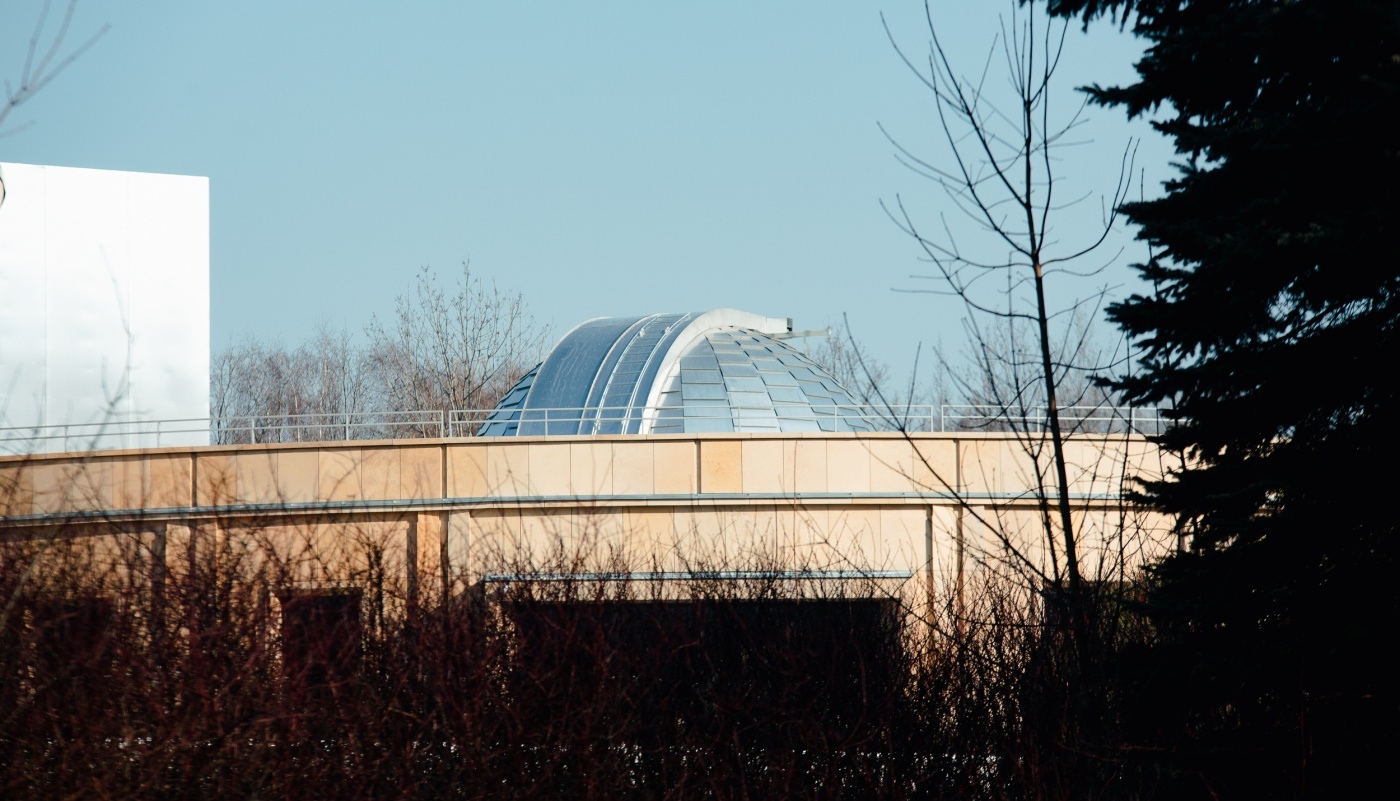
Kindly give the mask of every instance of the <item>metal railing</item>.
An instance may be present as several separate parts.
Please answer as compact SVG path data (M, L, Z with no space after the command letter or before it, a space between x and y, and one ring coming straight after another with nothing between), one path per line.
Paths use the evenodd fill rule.
M439 438L450 436L446 423L447 413L441 410L309 414L272 416L235 416L216 418L209 420L210 444L241 444L392 439Z
M282 415L243 415L208 418L162 419L109 419L100 422L0 428L0 452L16 453L208 444L245 444L468 437L506 433L557 436L628 433L637 430L642 422L659 433L683 420L686 433L721 433L732 430L786 432L906 431L911 432L1044 432L1049 417L1044 406L1013 410L981 405L944 404L897 407L847 405L738 407L598 407L514 410L423 410ZM1063 432L1159 434L1170 423L1162 410L1096 406L1072 406L1058 410Z
M447 436L473 436L510 426L527 435L579 435L633 433L627 429L645 421L647 427L659 433L667 424L683 419L687 427L694 423L701 433L723 433L721 429L706 424L727 423L735 430L760 430L766 426L789 431L837 431L866 430L882 432L907 431L912 433L974 431L1004 432L1044 430L1049 420L1048 407L1039 406L1010 410L988 405L926 404L891 407L871 405L794 405L790 406L638 407L534 408L523 410L452 410L447 412ZM1161 433L1168 421L1161 409L1096 406L1073 406L1059 408L1061 430L1074 433Z
M173 419L111 418L97 422L0 428L0 451L13 453L47 451L91 450L207 444L219 445L447 437L446 414L443 410L236 416Z
M1130 432L1153 435L1162 433L1169 421L1164 409L1152 407L1141 408L1085 405L1058 408L1061 431L1092 433L1117 433ZM988 405L942 404L938 431L1027 431L1044 430L1049 424L1049 408L1045 406L1033 406L1016 409L1009 409Z

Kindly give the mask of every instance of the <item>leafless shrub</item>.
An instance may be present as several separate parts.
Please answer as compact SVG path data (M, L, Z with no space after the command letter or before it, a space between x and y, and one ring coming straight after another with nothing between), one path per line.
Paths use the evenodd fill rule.
M114 528L96 535L26 537L10 526L0 533L0 590L8 593L42 541L53 542L0 635L0 787L14 799L83 796L369 798L515 797L646 798L812 797L817 798L1068 798L1125 788L1121 748L1084 753L1069 724L1065 678L1072 669L1051 600L988 571L968 580L956 602L946 581L922 604L859 579L805 580L762 560L691 566L692 579L662 583L622 569L579 574L580 555L557 549L518 556L497 575L456 594L429 583L411 603L404 566L389 544L403 532L391 521L342 528L330 553L314 526L243 527L211 524L166 532L164 561L127 544L139 534ZM1150 637L1127 610L1110 616L1096 643L1108 658ZM1093 718L1111 728L1114 694L1107 690Z

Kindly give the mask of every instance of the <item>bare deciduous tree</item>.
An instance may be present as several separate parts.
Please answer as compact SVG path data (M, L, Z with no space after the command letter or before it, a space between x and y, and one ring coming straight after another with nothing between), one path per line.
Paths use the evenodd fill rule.
M1023 319L999 318L982 323L970 318L963 323L968 335L956 360L937 347L934 358L962 404L972 407L954 423L958 429L1014 432L1029 446L1045 443L1043 421L1046 417L1045 384L1037 379L1039 368L1036 329ZM1109 393L1093 379L1099 366L1113 362L1113 356L1098 345L1091 313L1082 307L1069 315L1067 322L1055 331L1052 351L1056 354L1058 410L1061 429L1067 436L1082 432L1109 433L1117 429Z
M938 414L942 406L953 402L951 391L954 387L944 361L940 359L939 366L944 368L925 377L920 374L917 364L906 381L897 382L889 365L871 354L855 335L848 322L843 319L810 353L811 358L835 378L857 403L867 407L873 422L896 430L934 430L932 416Z
M251 338L215 356L211 368L211 416L217 420L238 420L231 428L250 432L268 424L271 418L311 415L324 416L358 414L377 408L381 394L371 361L346 332L335 332L323 325L311 340L292 349ZM311 430L310 435L323 437L326 432Z
M532 321L521 295L504 293L493 284L488 286L472 276L468 264L464 263L454 293L447 294L427 267L417 277L413 293L397 298L395 313L387 325L376 317L367 328L374 370L381 381L388 409L489 409L536 362L544 344L545 332Z
M931 46L926 57L912 58L885 26L896 51L931 94L945 148L940 158L923 157L886 132L906 166L935 183L971 228L966 237L957 236L944 216L931 231L909 210L901 196L885 208L893 220L918 244L941 286L927 291L957 297L968 314L974 360L983 376L982 388L1011 418L1028 405L1045 405L1045 422L1035 433L1048 439L1050 463L1043 495L1047 540L1060 540L1060 558L1053 559L1056 581L1065 580L1071 600L1080 598L1082 581L1060 413L1067 375L1084 367L1073 358L1083 355L1071 333L1056 338L1055 325L1097 306L1097 301L1077 301L1064 310L1052 310L1047 295L1047 279L1056 274L1095 275L1104 265L1083 272L1076 265L1097 252L1107 238L1127 189L1134 146L1124 149L1120 174L1097 232L1081 244L1062 246L1051 234L1052 216L1070 206L1058 197L1055 151L1070 144L1066 136L1082 123L1083 101L1059 114L1054 78L1065 48L1067 25L1049 23L1031 1L1024 13L1016 3L980 74L971 78L956 70L940 37L933 10L926 1L923 13ZM991 60L998 56L1005 61L1009 92L988 84ZM1001 344L980 320L994 320L1004 334Z
M847 390L855 401L862 404L873 404L877 388L888 388L893 384L889 365L874 357L852 334L846 325L839 328L835 328L812 349L811 357L815 361L836 379L837 383Z
M251 338L216 355L211 366L211 416L218 422L217 441L225 443L303 439L436 436L442 432L439 424L395 413L490 408L538 359L546 333L532 321L519 294L510 295L473 279L465 265L455 292L445 291L426 268L417 277L413 294L398 297L390 325L373 318L367 329L368 344L357 344L350 333L322 327L313 339L292 349ZM286 418L301 416L289 427Z

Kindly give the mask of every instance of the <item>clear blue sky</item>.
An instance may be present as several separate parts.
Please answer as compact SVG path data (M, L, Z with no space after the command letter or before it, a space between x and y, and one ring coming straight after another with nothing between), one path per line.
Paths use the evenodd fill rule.
M203 175L211 178L212 343L216 350L248 334L295 343L321 322L360 331L373 313L386 314L423 264L450 278L467 258L477 274L525 296L531 310L558 335L586 317L733 306L819 328L847 312L858 335L882 358L905 371L918 341L958 344L962 309L950 299L891 292L924 270L915 247L886 217L879 202L901 196L930 221L949 207L938 190L899 165L877 122L934 159L942 152L929 98L891 50L879 13L911 53L926 51L921 3L637 2L206 2L83 0L72 27L73 45L107 22L111 32L9 122L34 124L0 141L0 161ZM1064 153L1065 196L1092 193L1056 230L1068 242L1092 229L1127 138L1151 133L1112 110L1091 109L1083 145ZM1061 85L1064 108L1078 103L1076 84L1127 80L1142 44L1107 23L1084 36L1072 29ZM942 34L969 73L979 72L1007 2L936 2ZM17 78L40 0L0 2L0 76ZM1095 282L1063 289L1059 297L1131 280L1126 264L1143 253L1126 231L1106 254L1127 248L1115 267ZM1168 174L1169 147L1150 137L1139 154L1149 194Z

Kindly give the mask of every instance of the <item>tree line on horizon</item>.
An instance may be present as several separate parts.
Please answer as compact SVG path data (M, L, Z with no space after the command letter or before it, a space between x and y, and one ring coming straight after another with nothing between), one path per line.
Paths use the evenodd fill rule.
M210 415L217 420L246 419L251 430L264 421L275 430L281 418L300 415L318 416L428 410L489 409L542 357L547 331L532 319L520 294L508 293L473 276L465 262L455 282L444 288L435 273L425 266L417 275L411 292L396 298L389 318L372 317L361 336L323 325L311 339L291 347L250 337L215 354L211 364ZM216 432L227 439L247 432L242 429ZM425 436L425 429L397 436Z

